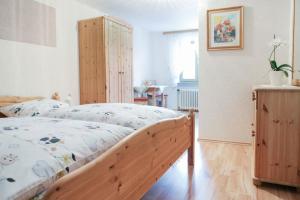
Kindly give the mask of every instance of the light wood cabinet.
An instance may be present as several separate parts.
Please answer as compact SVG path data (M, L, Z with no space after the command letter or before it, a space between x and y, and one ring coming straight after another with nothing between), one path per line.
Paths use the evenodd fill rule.
M268 182L300 187L300 88L292 87L258 87L254 89L253 100L255 100L255 119L256 123L252 132L254 139L254 183L258 185L262 182Z
M133 102L132 69L132 30L131 26L114 18L108 17L105 16L86 20L79 21L79 45L80 79L80 104L110 102L129 103Z

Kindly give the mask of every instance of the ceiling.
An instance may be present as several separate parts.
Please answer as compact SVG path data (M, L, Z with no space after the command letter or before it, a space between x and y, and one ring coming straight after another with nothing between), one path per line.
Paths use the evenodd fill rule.
M151 31L167 31L187 29L193 28L197 28L198 24L198 0L77 0L97 9L103 12L123 19L134 25L142 27Z

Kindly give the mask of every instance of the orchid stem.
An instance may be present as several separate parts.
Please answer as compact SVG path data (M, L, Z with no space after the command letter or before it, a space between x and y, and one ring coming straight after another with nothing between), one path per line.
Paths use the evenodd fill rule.
M270 62L273 55L273 57L274 61L276 58L276 56L275 56L277 48L282 44L278 44L280 45L275 45L273 50L270 55L269 60Z
M275 57L276 51L276 46L274 46L274 58L273 56L275 62L276 55ZM274 33L274 41L276 39L276 35Z

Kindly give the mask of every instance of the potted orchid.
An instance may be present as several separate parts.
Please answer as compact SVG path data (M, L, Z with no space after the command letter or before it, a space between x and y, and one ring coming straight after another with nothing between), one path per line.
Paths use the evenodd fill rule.
M279 65L278 64L276 60L276 50L285 45L286 45L278 36L277 38L274 34L274 38L272 42L271 43L271 47L272 45L273 49L271 53L269 58L269 62L271 67L271 70L269 74L271 85L275 85L278 86L283 84L284 77L288 77L289 75L289 70L290 72L292 71L292 67L291 66L287 64L283 64Z

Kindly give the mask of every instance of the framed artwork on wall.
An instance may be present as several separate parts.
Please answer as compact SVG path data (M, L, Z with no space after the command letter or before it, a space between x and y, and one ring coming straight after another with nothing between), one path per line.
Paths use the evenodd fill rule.
M243 49L244 31L244 9L243 5L238 7L233 7L217 9L207 10L207 48L209 51L220 50L234 50Z

